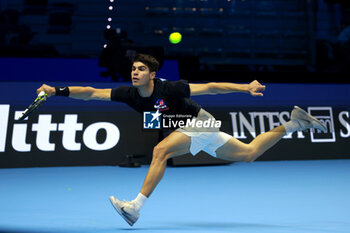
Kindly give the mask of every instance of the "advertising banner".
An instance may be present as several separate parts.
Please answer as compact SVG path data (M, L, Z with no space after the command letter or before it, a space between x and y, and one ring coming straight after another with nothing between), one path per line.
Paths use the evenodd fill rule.
M143 156L142 163L150 163L153 147L159 142L161 129L147 129L146 124L153 120L146 114L139 114L124 104L115 102L81 101L63 97L52 97L33 114L25 120L20 122L16 121L26 107L32 102L36 95L35 90L42 84L32 83L2 82L0 86L0 167L73 166L104 165L116 165L124 161L127 155L134 154ZM322 133L317 131L296 132L291 135L286 135L281 141L262 156L259 160L329 159L350 158L350 85L321 85L269 84L264 97L253 97L246 94L235 94L208 96L199 96L194 98L203 108L211 113L216 119L221 121L221 130L246 143L252 141L256 136L282 124L289 120L291 111L294 105L298 105L317 118L327 126L328 132ZM86 85L104 88L122 85L114 83L91 83ZM63 83L49 83L60 87ZM77 85L77 83L67 83L63 85Z

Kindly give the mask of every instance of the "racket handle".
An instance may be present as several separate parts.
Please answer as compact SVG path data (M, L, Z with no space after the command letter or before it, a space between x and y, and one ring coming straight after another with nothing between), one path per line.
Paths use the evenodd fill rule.
M44 91L41 91L38 95L38 97L40 97L46 94Z

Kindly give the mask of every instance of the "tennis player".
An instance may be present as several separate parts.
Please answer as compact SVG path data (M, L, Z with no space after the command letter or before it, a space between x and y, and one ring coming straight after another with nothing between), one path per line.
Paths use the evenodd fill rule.
M233 161L253 162L267 150L277 143L284 135L300 130L315 128L326 133L326 127L319 121L300 108L295 106L292 112L290 121L267 132L259 135L251 142L247 144L240 141L228 134L220 131L218 127L212 126L201 128L201 123L177 129L154 147L152 161L140 192L133 201L121 201L110 195L110 200L115 209L125 220L131 226L138 220L140 211L142 207L162 178L166 168L167 159L188 153L195 155L200 151L204 151L213 156L224 160ZM131 72L132 86L122 86L111 89L96 89L92 87L71 86L67 87L53 87L43 84L36 92L45 91L48 95L65 96L77 99L90 100L122 101L141 113L147 111L155 111L159 113L191 115L195 121L215 120L213 116L192 100L189 96L222 94L236 92L243 92L255 96L262 96L265 86L256 81L246 84L222 83L212 82L204 84L189 84L184 81L168 81L156 78L156 74L160 63L151 55L140 54L134 59Z

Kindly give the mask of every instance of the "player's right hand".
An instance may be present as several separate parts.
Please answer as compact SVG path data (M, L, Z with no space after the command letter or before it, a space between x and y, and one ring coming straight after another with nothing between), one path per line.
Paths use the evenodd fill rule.
M47 95L49 97L53 95L55 95L56 90L55 89L55 88L45 84L44 84L39 88L37 90L37 94L38 94L42 91L44 91Z

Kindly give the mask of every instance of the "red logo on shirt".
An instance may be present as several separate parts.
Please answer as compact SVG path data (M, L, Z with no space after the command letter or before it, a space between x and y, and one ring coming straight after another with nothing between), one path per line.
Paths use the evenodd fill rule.
M154 105L154 109L155 108L160 111L164 111L169 109L168 105L167 107L163 99L159 99L155 102L157 103Z

